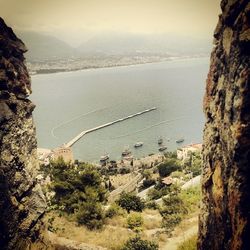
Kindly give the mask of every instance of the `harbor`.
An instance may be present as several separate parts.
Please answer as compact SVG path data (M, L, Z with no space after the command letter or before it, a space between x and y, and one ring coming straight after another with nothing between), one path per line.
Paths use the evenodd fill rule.
M83 131L80 133L75 137L67 143L65 145L66 149L67 148L72 146L85 135L87 134L103 128L113 125L117 123L122 122L124 121L144 114L156 110L156 107L152 107L152 108L141 111L130 115L116 120L111 122L106 123L102 125L92 128L88 130Z

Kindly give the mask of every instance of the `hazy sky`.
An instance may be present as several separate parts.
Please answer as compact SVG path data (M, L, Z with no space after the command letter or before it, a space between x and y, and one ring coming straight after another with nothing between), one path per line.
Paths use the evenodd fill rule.
M81 41L86 40L95 35L100 33L111 32L117 32L150 34L169 33L188 35L191 37L206 37L211 38L220 12L219 4L220 0L0 0L0 16L4 18L8 25L12 26L15 30L30 30L54 35L74 45L78 45Z

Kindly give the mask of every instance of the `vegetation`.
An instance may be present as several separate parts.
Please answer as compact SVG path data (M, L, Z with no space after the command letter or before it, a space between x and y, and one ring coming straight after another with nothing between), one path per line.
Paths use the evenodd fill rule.
M83 163L78 165L78 166L66 163L61 159L56 160L58 161L51 162L50 166L46 170L50 175L52 182L50 188L55 194L51 202L58 210L65 212L68 214L76 214L76 218L79 224L84 224L90 229L100 228L103 223L103 219L104 217L102 208L101 203L105 201L105 195L106 191L102 184L102 180L101 176L95 169L92 165L87 164Z
M122 248L122 250L155 250L159 249L158 245L155 242L151 241L144 240L142 239L138 236L134 237L136 238L132 238L127 241Z
M160 177L163 177L161 178L168 176L173 172L179 170L183 169L182 168L181 164L180 163L177 159L171 158L167 158L164 162L158 165L158 169Z
M201 174L202 162L201 156L200 152L191 152L190 151L189 156L184 163L184 169L188 172L192 172L193 177L197 176Z
M122 209L118 204L114 203L110 205L110 206L105 213L105 217L108 218L113 218L115 216L119 215L123 215L125 211L125 210Z
M122 192L117 202L118 205L126 210L129 214L131 210L140 212L144 209L145 205L141 198L132 193L128 193Z
M178 246L177 250L196 250L197 248L197 236L195 235L187 239Z
M145 207L149 209L153 209L154 210L159 209L159 205L153 200L149 200L151 201L147 201L145 204Z
M136 232L138 232L142 231L143 221L143 219L140 213L136 213L134 212L130 214L129 214L127 218L127 224L128 228Z
M77 213L77 222L81 225L85 225L88 229L92 230L95 229L99 229L103 226L104 222L104 214L100 203L92 201L90 202L83 202L80 207L78 212Z
M198 185L198 187L192 187L188 189L184 190L183 189L180 193L180 198L181 198L183 202L185 207L187 208L190 213L195 211L199 208L199 204L201 199L201 189Z
M106 201L106 190L111 191L127 182L131 176L125 167L118 169L116 163L108 164L99 169L88 164L79 162L72 164L66 163L61 159L55 162L51 162L50 166L43 166L46 175L50 175L52 181L50 185L50 190L54 192L54 196L51 201L52 207L60 211L63 216L56 220L65 219L71 224L72 228L75 221L80 225L85 225L81 229L81 237L79 236L80 242L87 242L94 244L99 241L99 245L111 249L131 249L150 250L158 249L157 244L152 241L153 236L149 235L149 241L140 238L145 236L144 230L158 229L163 226L167 234L170 234L186 215L197 210L200 199L200 191L198 187L180 191L178 187L173 184L168 186L162 182L162 178L169 175L178 179L190 178L189 175L190 167L187 162L181 166L174 153L161 164L149 168L141 167L140 170L144 178L142 189L154 185L148 192L149 199L145 202L133 193L122 193L117 201L111 204L105 209L104 205ZM52 218L49 222L50 230L65 235L65 226L63 232L60 228L60 224L56 224ZM157 204L155 200L163 197L163 205ZM71 236L77 232L76 224ZM109 237L113 239L112 246L109 243ZM109 231L112 235L112 231L115 231L113 235L108 236ZM161 241L160 234L157 239ZM103 228L97 231L92 230ZM102 228L104 224L108 225Z
M161 209L160 210L160 215L161 213L163 219L162 222L166 232L171 233L174 228L180 223L183 217L183 215L187 213L187 210L183 201L180 197L178 188L174 188L176 189L171 191L167 197L163 198L163 205Z

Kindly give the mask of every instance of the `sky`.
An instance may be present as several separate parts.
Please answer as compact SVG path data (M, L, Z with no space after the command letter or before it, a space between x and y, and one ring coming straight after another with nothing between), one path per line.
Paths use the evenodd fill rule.
M77 46L82 42L87 40L97 35L105 33L131 33L152 35L159 34L170 34L183 35L198 38L211 38L218 19L220 11L220 0L0 0L0 16L3 17L7 24L17 31L34 31L55 36L67 42L73 46Z

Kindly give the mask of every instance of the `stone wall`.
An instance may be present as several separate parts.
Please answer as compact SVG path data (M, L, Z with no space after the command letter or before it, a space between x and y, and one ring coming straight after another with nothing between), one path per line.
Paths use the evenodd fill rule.
M37 145L35 134L35 128L33 123L32 114L34 106L28 97L31 92L31 82L24 62L24 58L23 54L26 50L25 45L18 39L10 28L9 29L0 17L0 249L8 249L23 250L30 246L31 242L35 242L38 236L40 228L40 219L44 212L46 205L45 200L40 187L36 182L37 169L38 165L36 149Z
M211 61L210 68L207 79L206 91L204 99L204 110L206 118L206 122L204 132L204 138L203 159L204 163L202 185L202 192L203 196L199 221L199 230L198 249L206 250L207 249L211 250L250 249L250 133L250 84L249 80L250 62L250 4L249 0L222 0L221 5L222 13L219 18L219 21L214 34L214 48L211 55Z

